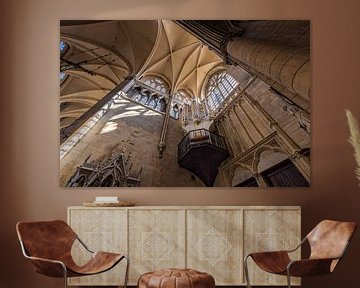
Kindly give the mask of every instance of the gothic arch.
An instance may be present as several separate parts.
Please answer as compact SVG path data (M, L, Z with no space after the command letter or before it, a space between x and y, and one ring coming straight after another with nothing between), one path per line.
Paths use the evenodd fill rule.
M209 72L206 76L202 84L201 91L200 95L201 99L206 99L206 89L209 79L215 74L223 71L227 71L226 67L222 64L220 64L216 66L211 70Z
M231 186L233 187L237 184L241 183L241 182L246 180L252 177L253 177L254 173L250 168L245 165L237 165L236 164L235 169L233 169L231 181ZM242 174L248 174L239 181L236 181L239 183L234 183L235 175L236 177L236 171L239 170L240 170Z
M165 87L166 89L166 93L163 93L169 95L170 93L170 87L171 87L169 79L168 80L165 76L155 72L145 72L139 80L143 82L144 82L144 79L153 78L158 78L164 82L164 85L165 83L167 87ZM160 90L159 93L161 93Z
M259 161L260 163L261 154L266 151L270 151L269 150L275 153L281 153L290 156L285 149L284 149L279 146L277 147L265 145L265 146L260 147L255 151L252 165L252 169L254 172L255 173L259 173L258 169Z
M235 174L235 170L238 168L241 168L245 170L249 170L252 174L253 172L250 166L244 164L239 162L237 162L237 163L228 169L228 171L223 174L226 179L223 179L226 181L225 186L233 187L232 186L232 182Z

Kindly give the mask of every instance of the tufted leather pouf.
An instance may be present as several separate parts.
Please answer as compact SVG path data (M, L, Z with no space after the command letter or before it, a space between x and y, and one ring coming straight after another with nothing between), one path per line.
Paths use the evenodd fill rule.
M215 288L215 281L212 275L204 272L199 272L195 270L189 269L166 269L147 273L142 275L139 279L138 284L138 288Z

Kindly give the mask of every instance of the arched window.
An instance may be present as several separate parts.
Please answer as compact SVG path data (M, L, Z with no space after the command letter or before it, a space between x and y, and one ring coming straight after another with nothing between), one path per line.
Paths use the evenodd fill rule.
M149 100L148 106L154 109L156 108L157 102L157 98L156 96L152 96L150 102Z
M206 92L206 96L209 107L213 110L216 110L220 105L234 90L238 84L236 80L225 71L222 71L211 76L208 82Z
M59 47L60 51L60 56L61 56L68 50L69 46L67 43L61 40L60 39L60 43ZM68 75L64 72L60 72L59 79L60 77L60 84L61 84L67 79Z
M137 102L140 102L141 98L141 93L138 91L136 91L133 96L132 99Z
M162 98L157 104L156 108L154 109L161 112L165 112L166 103L164 99Z
M172 106L170 112L170 116L177 120L178 118L179 120L179 108L177 104L176 104Z
M175 119L179 119L182 114L183 111L187 111L187 106L191 107L192 103L191 99L193 98L187 91L183 90L178 90L180 91L176 91L173 95L171 107L170 112L170 116L174 118Z
M69 45L65 42L61 40L60 41L60 46L59 44L60 51L60 55L64 54L67 50L69 47Z
M67 79L68 75L64 72L60 72L60 82L61 84Z
M146 105L147 101L148 103L149 96L145 94L142 94L141 100L139 102L144 105Z
M167 94L169 89L168 89L167 85L161 78L155 77L145 77L141 79L142 82L156 90L164 94Z

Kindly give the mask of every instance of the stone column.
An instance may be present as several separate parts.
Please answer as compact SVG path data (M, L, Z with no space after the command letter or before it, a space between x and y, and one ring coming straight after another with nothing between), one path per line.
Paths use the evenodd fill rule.
M225 120L225 116L222 116L221 119L220 119L217 121L219 125L221 125L223 131L225 135L224 135L226 142L229 147L228 148L230 154L232 154L232 156L236 155L236 152L234 147L236 146L233 142L231 138L230 139L229 131L228 131L224 122Z
M196 109L197 105L196 100L192 100L191 109L191 114L192 112L191 119L191 120L195 120L196 118Z
M243 138L246 145L247 146L245 150L246 150L253 146L255 143L252 138L248 131L244 125L242 121L241 116L238 114L242 111L241 106L241 97L238 102L234 104L234 111L237 118L244 132L245 133ZM246 138L245 136L246 134Z
M155 108L154 108L155 110L158 105L161 99L160 97L157 97L156 104L155 103Z
M242 147L242 141L241 137L238 132L236 128L236 126L233 121L230 114L233 112L231 108L230 110L228 110L226 114L226 118L229 124L233 131L234 132L230 134L232 135L229 135L232 139L235 146L233 150L235 155L234 156L241 154L244 150L245 151L244 147Z
M264 75L287 89L291 92L299 95L308 100L310 88L310 50L308 47L304 48L299 48L287 46L280 44L275 44L267 41L242 37L237 37L227 42L226 48L227 52L233 60L245 68L250 68L250 72L258 72L255 75L264 80ZM272 83L267 83L272 86Z
M257 173L252 176L254 177L256 181L260 188L261 187L267 187L267 185L264 179L261 175L262 174Z
M159 142L158 146L159 152L159 158L162 158L163 154L164 149L165 151L166 145L166 137L168 126L169 119L170 115L171 104L172 98L172 94L169 94L169 97L166 102L166 112L165 112L163 124Z
M234 104L229 110L233 116L232 123L233 121L234 130L235 130L239 140L240 146L240 148L242 152L246 151L248 147L245 144L246 140L243 134L243 131L247 132L244 127L238 115L237 114L236 109L235 109L238 104ZM242 130L241 130L239 126L243 127L242 128ZM238 124L240 125L235 125ZM230 116L231 118L231 115Z
M210 114L210 112L207 101L205 100L204 99L202 103L204 108L205 108L206 116L209 116Z

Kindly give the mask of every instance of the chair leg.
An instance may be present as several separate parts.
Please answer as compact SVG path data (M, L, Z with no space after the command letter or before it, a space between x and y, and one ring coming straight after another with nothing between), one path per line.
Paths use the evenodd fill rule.
M68 287L67 282L67 269L65 265L63 263L62 266L64 271L63 275L64 281L64 288L67 288Z
M126 259L126 270L125 275L124 284L123 288L127 288L127 284L128 280L129 269L130 259L126 256L123 257Z
M290 276L289 269L287 269L287 280L288 288L291 288L291 280Z
M247 287L247 288L251 288L249 277L248 269L247 260L248 259L250 255L247 255L244 259L244 270L245 276Z

